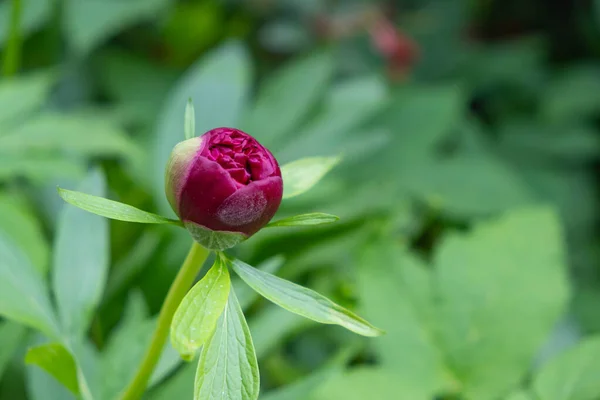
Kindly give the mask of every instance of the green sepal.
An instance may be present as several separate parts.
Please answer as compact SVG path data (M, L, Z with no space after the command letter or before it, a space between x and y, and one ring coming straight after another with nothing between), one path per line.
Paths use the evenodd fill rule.
M194 240L209 250L221 251L233 247L247 239L247 236L238 232L218 231L214 231L190 221L185 221L184 224L185 228L189 231Z

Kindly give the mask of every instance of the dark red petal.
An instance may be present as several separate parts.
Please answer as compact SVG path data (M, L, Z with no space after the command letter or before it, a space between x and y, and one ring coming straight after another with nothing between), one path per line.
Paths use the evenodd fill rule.
M254 234L267 223L271 220L278 208L282 199L283 189L283 183L281 177L271 177L260 181L255 181L241 188L224 201L222 205L217 212L217 217L222 225L224 230L240 232L249 235Z
M184 222L190 222L214 231L237 232L249 236L255 233L271 219L279 207L283 192L283 183L280 169L273 155L253 138L242 131L230 128L217 128L202 135L201 145L193 159L189 161L190 165L177 196L177 204L178 214Z
M249 175L245 168L235 168L233 169L229 169L228 171L231 177L239 183L243 185L247 184L250 178L250 173Z
M204 226L208 228L218 230L222 228L218 223L215 224L215 215L221 204L237 190L237 185L228 172L217 163L206 158L198 155L194 160L186 181L181 191L179 201L179 216L184 221L188 220Z

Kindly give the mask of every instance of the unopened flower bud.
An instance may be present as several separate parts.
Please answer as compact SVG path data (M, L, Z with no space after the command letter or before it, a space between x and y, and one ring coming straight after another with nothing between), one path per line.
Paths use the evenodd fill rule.
M195 240L209 249L222 250L233 246L254 234L270 221L279 207L283 192L283 183L279 166L272 154L252 137L240 130L231 128L217 128L207 132L201 136L186 140L176 145L173 150L166 169L166 194L171 206Z

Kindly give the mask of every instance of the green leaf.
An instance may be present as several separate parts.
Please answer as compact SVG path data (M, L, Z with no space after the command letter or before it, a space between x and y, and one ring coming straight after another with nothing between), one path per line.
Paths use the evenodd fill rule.
M157 389L150 392L148 398L151 400L162 400L185 399L189 399L193 397L194 389L194 381L197 367L194 364L190 363L185 365L171 378L164 384L160 385Z
M544 38L538 35L525 35L493 44L489 43L484 46L478 46L474 48L469 61L470 67L465 75L469 83L469 87L491 88L513 88L519 97L521 90L536 90L542 85L546 88L548 75L543 66L547 56L546 42ZM506 93L507 98L514 99L510 93Z
M338 221L339 217L330 214L320 213L307 213L286 218L271 222L266 227L279 227L302 226L306 226L326 224L332 223Z
M242 111L246 104L247 96L251 86L251 63L245 47L236 42L224 45L209 53L199 61L191 66L170 92L164 106L159 115L155 141L151 158L152 164L147 168L153 172L151 177L155 194L157 199L162 199L161 208L165 212L172 212L164 195L164 169L174 146L181 141L181 134L184 130L184 120L180 116L190 98L194 99L196 122L196 132L203 133L211 129L222 126L237 126Z
M283 199L297 196L309 190L315 185L334 167L342 160L338 157L312 157L310 158L305 158L285 164L281 168L282 176L284 184L284 188Z
M180 221L167 218L159 215L144 211L132 206L101 197L91 195L84 193L58 188L59 195L68 203L91 213L116 220L139 223L158 224L170 224L182 226Z
M317 388L340 373L340 368L328 368L326 367L311 373L309 375L287 385L268 392L260 397L261 400L299 400L312 399L311 395L315 390Z
M29 209L15 199L0 195L0 230L13 240L14 243L22 249L30 260L32 264L41 275L45 276L48 270L49 249L48 244L44 236L40 222Z
M300 317L274 305L270 304L250 320L250 328L257 358L265 357L275 348L283 343L285 339L305 328L315 324L311 321ZM167 400L185 398L192 398L194 391L194 375L197 368L192 364L187 364L175 373L173 377L168 380L150 393L150 400ZM235 285L230 289L235 292L242 307L242 297L238 289L243 288L250 288L241 281L241 285ZM273 262L261 267L266 270L272 269L277 264ZM306 397L298 397L297 400L304 400ZM252 289L248 290L256 295Z
M215 263L207 273L186 295L175 312L171 325L171 341L173 346L180 354L184 360L189 361L194 357L198 349L205 344L215 330L219 318L226 306L230 285L230 279L227 267L220 257L217 257Z
M535 198L533 193L520 176L507 165L491 156L482 155L457 157L449 160L438 161L431 159L425 159L418 163L413 163L410 168L399 169L396 179L405 190L434 207L451 216L460 218L493 214L532 203Z
M25 327L17 323L10 321L0 322L0 343L3 343L0 347L0 382L2 381L2 377L11 360L19 348L20 345L26 337L27 331Z
M513 388L524 378L535 355L564 311L569 299L569 290L565 265L564 239L559 220L551 209L540 207L512 211L495 220L480 223L467 233L454 233L446 237L439 247L435 256L436 271L434 279L439 307L436 319L440 343L444 349L447 361L461 381L464 395L468 399L484 400L497 398L498 394Z
M203 348L200 356L195 380L194 395L194 400L258 400L260 385L258 365L250 332L243 313L234 292L230 291L226 306L217 323L217 328Z
M419 382L423 396L433 397L435 393L453 389L447 379L451 375L444 363L444 357L436 342L435 331L434 301L431 272L417 258L401 248L396 242L386 238L379 238L376 242L365 246L358 261L358 294L366 317L386 328L386 335L373 340L372 344L381 366L394 372L412 382Z
M251 306L254 301L260 297L260 295L243 282L240 278L236 277L232 280L232 290L235 290L236 295L241 306L244 311ZM281 256L274 256L260 263L257 268L268 273L274 274L283 266L285 259Z
M185 113L184 131L185 135L185 139L190 139L195 137L195 112L192 100L190 98L186 106Z
M22 12L20 20L19 32L22 37L26 37L41 27L51 15L52 7L52 2L49 0L22 0ZM11 8L12 2L2 2L0 5L0 27L9 27L12 7ZM9 29L5 28L0 29L0 48L4 46L8 37Z
M104 295L103 302L105 304L109 303L117 297L125 293L133 285L136 278L152 263L159 247L164 236L163 232L158 232L151 230L145 230L136 241L132 243L126 256L125 256L111 268Z
M552 124L563 121L580 121L583 119L593 117L600 109L600 70L596 64L587 64L578 65L574 64L560 73L555 74L552 80L544 85L544 92L540 97L541 104L540 106L542 115Z
M39 330L51 337L58 337L58 328L46 287L41 276L25 255L4 233L0 231L0 315Z
M134 123L139 124L146 130L154 126L156 116L164 101L164 95L177 79L180 72L176 69L172 69L163 64L159 64L150 59L141 57L123 48L118 49L114 46L106 50L95 56L95 64L98 68L95 74L95 80L102 85L102 89L110 98L115 100L116 105L120 110L124 110Z
M55 74L48 72L38 72L38 73L21 76L6 80L0 81L0 123L4 125L18 122L28 114L38 109L45 101L56 78ZM7 24L2 23L3 12L2 8L10 8L10 2L5 2L0 5L0 26L10 26ZM7 31L4 29L0 29L0 45L1 43L3 34ZM39 2L47 2L44 0L33 0L32 3ZM6 133L1 132L0 136Z
M131 25L157 18L168 4L168 0L134 0L124 1L84 0L86 1L70 1L66 3L64 20L66 33L66 37L75 51L81 54L87 53L106 40Z
M514 393L504 398L504 400L542 400L533 398L530 394L524 391L521 391Z
M140 157L140 151L128 137L125 131L113 121L100 114L83 113L77 114L44 113L34 118L29 119L0 137L0 148L3 152L10 153L27 154L34 151L73 153L84 156L120 156L130 158Z
M249 321L256 353L258 358L265 357L280 346L284 344L286 339L309 327L315 326L315 322L301 317L273 304L268 305Z
M21 0L22 8L19 24L19 34L24 38L28 36L35 31L41 28L51 14L52 8L52 2L45 0ZM0 49L6 44L9 34L9 29L12 12L12 2L7 1L0 3L0 26L5 27L4 29L0 29Z
M580 330L584 332L600 332L600 308L596 305L600 304L600 291L593 281L586 284L582 284L574 294L573 303L573 314ZM590 245L586 243L583 248L587 248L593 258L596 249L594 244Z
M77 376L77 366L70 352L63 346L59 343L49 343L28 349L25 359L25 363L35 365L41 368L47 372L75 395L79 395L79 388Z
M336 324L364 336L380 336L383 332L352 312L334 303L325 297L313 291L257 269L239 260L230 260L235 271L245 282L264 297L287 310L318 322L326 324Z
M330 400L334 399L355 400L361 400L365 399L376 400L404 399L417 400L430 400L432 397L422 396L422 388L419 388L420 382L412 382L399 375L392 370L387 370L382 368L368 367L361 367L333 377L317 387L310 400Z
M70 351L75 361L77 368L77 373L80 391L82 400L94 400L100 398L102 383L99 374L99 363L97 347L86 338L76 342L65 343L65 345Z
M387 102L387 88L385 82L379 75L366 75L344 81L333 87L324 100L322 111L314 118L301 131L296 133L281 145L281 149L277 148L273 149L278 159L282 162L292 161L308 155L313 156L332 156L340 154L351 154L353 146L355 155L360 156L360 150L368 149L373 144L369 141L381 142L381 134L370 134L369 138L364 138L364 132L357 132L358 129L369 121L383 109ZM356 150L357 144L363 145Z
M533 389L539 400L594 400L600 396L600 382L598 378L600 371L600 336L596 335L587 338L574 347L555 357L542 366L535 378L533 384Z
M577 168L566 168L558 169L532 166L528 168L523 166L520 171L527 181L535 190L538 195L542 196L546 201L559 209L564 219L565 227L569 229L589 229L599 214L599 210L596 205L595 198L595 192L593 184L596 175L593 171ZM580 241L575 241L574 246Z
M44 363L44 368L34 365L27 366L27 371L29 384L28 389L31 398L35 400L70 400L76 397L61 383L57 379L57 375L72 382L72 372L70 362L64 357L68 354L72 358L79 389L79 395L76 399L85 400L99 399L95 381L96 373L95 369L96 361L95 347L87 341L76 344L65 340L60 343L64 349L51 349L55 345L47 343L46 338L41 335L36 335L32 344L41 351L35 358ZM58 365L60 369L54 369L54 364ZM42 348L51 345L47 350ZM68 371L69 375L64 374Z
M159 384L172 374L179 367L183 360L181 359L180 355L173 347L170 341L164 346L159 360L152 374L148 383L148 387L151 388ZM152 334L155 329L151 329ZM146 345L143 350L147 349Z
M389 125L393 132L397 132L393 140L393 145L389 147L396 160L412 159L430 151L457 126L463 115L462 111L466 104L466 99L462 89L457 83L443 86L427 86L417 85L404 87L393 101L389 114Z
M305 50L310 47L313 38L312 34L300 20L287 18L285 19L274 19L270 21L266 21L261 27L258 33L258 37L262 48L273 54L300 54ZM293 6L297 11L297 6L304 3L297 3ZM312 2L313 6L317 4Z
M332 55L328 52L318 52L300 61L294 60L282 69L276 72L262 87L252 109L247 114L242 127L268 147L275 142L279 141L299 125L326 90L333 71L333 62Z
M77 400L77 398L61 384L50 375L35 365L26 366L27 380L27 398L33 400Z
M24 178L39 184L47 183L50 180L56 180L56 178L60 178L81 179L85 174L84 166L80 163L69 160L62 156L57 155L27 154L13 154L3 153L0 148L0 181L12 178Z
M143 296L138 292L133 292L126 306L123 318L111 335L101 354L102 399L115 399L126 387L136 373L156 326L154 319L149 319Z
M108 221L101 217L73 207L65 205L61 212L58 224L54 253L54 267L52 271L52 282L59 314L63 329L67 335L77 338L84 336L102 296L109 266L109 230ZM80 189L101 196L105 194L105 181L101 172L96 169L91 172L81 184Z
M499 139L497 146L504 150L504 154L509 154L512 160L525 160L540 159L544 161L562 160L580 163L597 159L600 155L600 140L593 126L579 123L575 124L541 124L536 120L518 120L503 123L498 129Z
M113 331L100 356L102 383L101 390L103 399L115 399L124 390L135 374L144 356L156 327L157 316L150 319L142 292L134 291L127 302L122 320ZM159 360L155 367L148 384L148 388L151 388L173 372L181 362L179 354L168 342L164 347ZM190 382L194 381L192 376Z

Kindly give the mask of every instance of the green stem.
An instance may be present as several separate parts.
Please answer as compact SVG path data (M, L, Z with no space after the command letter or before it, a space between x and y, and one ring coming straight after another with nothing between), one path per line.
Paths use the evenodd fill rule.
M11 14L8 35L8 42L5 50L3 64L3 74L8 77L15 75L18 71L20 66L21 52L20 19L21 21L22 7L21 0L12 0Z
M120 400L137 400L141 398L147 386L147 384L156 365L159 360L170 330L170 326L174 313L184 297L194 282L195 278L209 254L209 251L194 241L182 266L169 290L159 315L156 330L153 335L150 345L136 375L122 396Z

